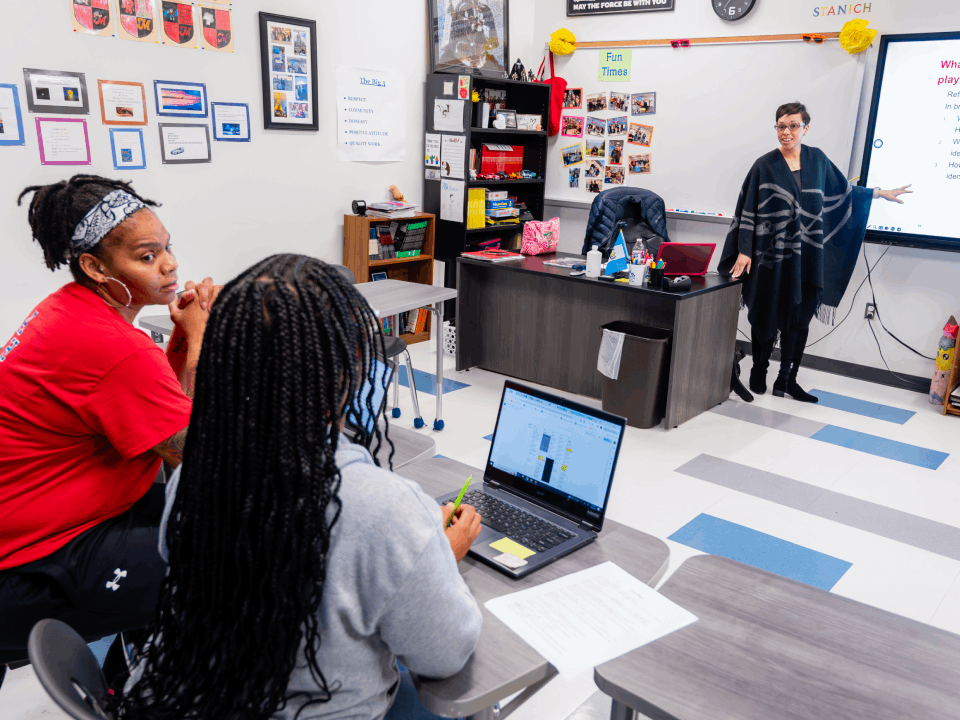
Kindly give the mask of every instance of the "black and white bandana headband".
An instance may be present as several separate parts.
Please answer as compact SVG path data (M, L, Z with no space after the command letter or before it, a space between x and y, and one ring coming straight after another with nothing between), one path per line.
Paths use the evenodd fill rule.
M71 239L73 250L78 254L87 251L98 243L111 231L131 215L146 206L127 192L117 189L108 194L96 205L92 208L77 226Z

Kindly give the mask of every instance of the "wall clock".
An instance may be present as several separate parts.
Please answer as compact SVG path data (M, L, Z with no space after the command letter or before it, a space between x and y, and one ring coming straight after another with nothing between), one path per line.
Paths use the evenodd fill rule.
M757 0L710 0L712 8L717 15L724 20L733 21L739 20L743 18L755 7Z

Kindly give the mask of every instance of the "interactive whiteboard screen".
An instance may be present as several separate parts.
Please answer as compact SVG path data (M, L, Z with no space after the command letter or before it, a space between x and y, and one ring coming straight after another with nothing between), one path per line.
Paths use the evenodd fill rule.
M960 251L960 223L957 219L957 207L960 200L960 32L883 36L881 43L860 181L862 186L889 189L912 183L913 194L901 196L903 205L879 199L873 202L868 222L867 241Z

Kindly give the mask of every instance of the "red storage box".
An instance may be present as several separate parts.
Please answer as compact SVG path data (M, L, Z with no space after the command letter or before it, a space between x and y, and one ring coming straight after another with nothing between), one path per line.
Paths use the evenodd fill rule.
M479 174L483 175L501 172L509 173L523 171L523 146L511 146L485 143L482 148Z

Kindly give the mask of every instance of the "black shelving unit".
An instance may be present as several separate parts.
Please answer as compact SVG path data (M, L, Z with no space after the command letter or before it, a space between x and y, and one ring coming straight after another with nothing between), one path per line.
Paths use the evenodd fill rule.
M550 85L470 75L468 98L464 104L463 133L450 133L433 129L434 103L437 99L457 99L458 75L446 73L427 74L425 98L425 133L460 134L466 137L467 156L464 163L466 187L504 188L528 209L536 220L543 220L549 115ZM522 227L497 226L466 230L468 192L464 197L463 215L459 222L440 219L440 180L425 180L423 192L423 211L437 216L434 258L445 262L444 285L456 288L456 259L468 246L496 233L505 234L520 232ZM469 180L469 149L480 151L484 142L523 146L523 169L536 172L537 178L510 180ZM506 90L506 108L521 114L533 114L542 116L542 131L535 131L474 127L474 104L470 99L474 90L486 89ZM450 319L455 315L454 301L447 301L445 308L445 318ZM445 93L445 84L452 88L453 93Z

